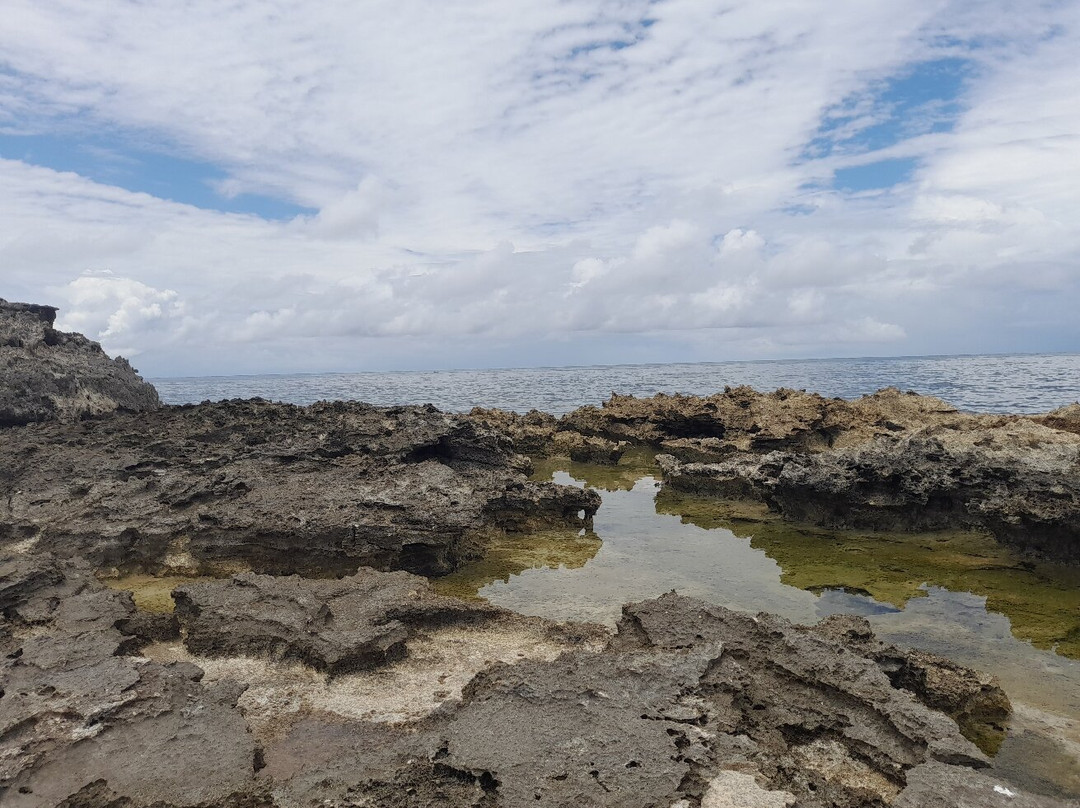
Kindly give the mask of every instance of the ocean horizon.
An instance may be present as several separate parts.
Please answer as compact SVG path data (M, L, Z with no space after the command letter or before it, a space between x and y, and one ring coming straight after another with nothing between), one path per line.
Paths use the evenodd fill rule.
M979 412L1043 412L1080 400L1080 353L951 354L920 356L738 360L719 362L696 362L469 369L272 373L149 378L167 404L182 404L221 399L257 397L305 405L321 400L357 400L380 405L432 404L446 411L461 412L478 405L522 412L537 409L559 415L586 404L598 405L613 393L650 396L661 392L706 395L744 384L763 391L783 387L816 392L829 397L856 398L888 386L936 396L961 409Z

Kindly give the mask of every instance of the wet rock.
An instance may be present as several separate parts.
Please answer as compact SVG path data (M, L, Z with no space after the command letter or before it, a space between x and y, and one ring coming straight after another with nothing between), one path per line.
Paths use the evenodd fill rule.
M357 403L325 403L303 407L253 400L170 408L138 414L121 414L76 424L42 424L7 430L0 446L0 495L9 505L0 515L0 543L12 543L33 535L42 547L63 556L84 555L100 565L191 573L249 569L275 573L351 572L362 565L434 574L446 573L480 549L487 534L534 526L585 528L599 504L599 496L578 488L526 481L527 464L498 433L428 407L379 408Z
M124 358L109 359L98 344L79 334L60 332L53 328L56 312L55 307L9 302L0 299L0 375L6 381L0 389L0 427L54 420L70 421L119 409L139 411L155 409L161 405L156 390L142 379Z
M260 721L257 738L248 727L260 711L285 709L265 687L240 711L248 683L230 677L252 668L225 663L211 678L190 661L158 662L131 654L123 628L136 614L129 594L103 589L80 562L52 560L61 578L32 575L50 559L24 554L4 560L7 579L33 583L8 589L0 703L0 800L4 805L148 808L154 806L386 805L391 806L602 806L877 806L920 794L925 781L950 789L974 788L983 782L973 771L987 761L944 714L915 699L908 686L955 702L971 690L958 666L944 678L929 674L937 664L913 657L889 670L865 621L836 617L808 629L769 615L748 616L674 594L626 607L616 635L597 651L595 632L552 627L546 635L561 648L511 664L490 662L453 698L405 724L331 712L338 696L294 710L287 722ZM176 614L189 647L201 653L291 657L337 673L386 660L399 675L386 681L407 683L409 659L390 660L395 641L430 642L441 631L461 631L447 650L498 623L530 643L545 632L545 622L437 596L415 575L369 571L337 581L248 575L178 587Z
M1080 804L1074 800L1067 801L1045 796L1026 793L990 775L966 769L931 762L912 769L907 776L907 786L893 804L894 808L1064 808L1075 807Z
M877 641L865 618L848 615L831 615L809 630L840 643L875 661L895 687L910 691L926 706L945 713L955 720L965 736L989 754L995 754L1004 739L1012 705L996 677L964 666L938 655L910 648L900 648Z
M210 656L253 656L278 660L295 659L331 676L376 667L405 657L407 640L419 629L436 625L479 620L502 613L485 603L462 601L435 595L425 579L405 572L386 573L364 568L356 574L339 580L303 579L297 576L278 577L245 573L229 579L185 585L174 590L175 616L181 626L185 645L192 653Z
M589 463L600 465L616 465L624 453L627 444L623 441L618 443L601 438L585 436L575 432L564 431L556 433L552 441L552 453L567 456L574 462Z
M786 518L834 528L855 528L888 531L918 531L962 528L987 530L1002 542L1057 560L1080 561L1080 435L1023 419L1006 417L929 427L899 438L881 438L856 447L813 453L774 452L763 455L741 454L715 464L682 464L669 457L664 459L665 483L675 490L765 501Z

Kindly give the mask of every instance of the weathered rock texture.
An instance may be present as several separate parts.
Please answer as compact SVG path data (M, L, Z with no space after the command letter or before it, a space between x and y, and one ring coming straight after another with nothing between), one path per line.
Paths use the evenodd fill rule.
M1018 417L970 417L925 428L897 437L879 438L857 446L821 452L774 451L763 455L740 454L716 463L681 463L670 457L659 458L668 485L675 489L732 498L760 498L785 517L833 528L861 528L896 531L972 528L986 530L1005 543L1060 560L1080 562L1080 435Z
M934 676L898 674L899 670L938 670L925 661L894 664L899 653L877 642L860 619L837 618L807 629L764 614L753 617L674 595L626 607L616 635L599 651L580 640L591 632L550 626L566 650L560 657L489 664L461 693L425 717L397 725L326 710L297 714L276 730L251 732L251 716L236 706L249 682L219 678L205 685L202 668L188 662L161 664L136 655L149 638L129 635L140 626L129 594L104 590L79 563L25 553L0 560L0 599L4 603L0 708L0 803L25 808L60 805L99 808L350 805L409 806L699 806L749 805L850 806L916 805L934 784L968 800L999 784L1031 806L1062 806L978 774L987 761L947 716L926 704L965 688L938 687ZM478 631L501 620L538 620L440 598L415 575L369 571L336 582L250 575L182 587L175 592L184 642L204 652L298 660L325 670L336 659L348 668L408 669L410 647L424 629L452 624ZM400 639L402 653L383 653ZM259 700L274 699L263 684Z
M349 572L361 565L434 574L446 573L479 549L488 533L545 526L584 527L600 503L597 494L572 487L526 481L527 461L513 454L509 442L494 432L428 407L379 408L357 403L324 403L305 408L255 400L170 408L139 414L124 414L72 424L41 424L6 430L0 448L0 543L31 539L61 555L86 555L101 565L187 572L243 568L275 573Z
M235 704L244 686L225 682L208 689L199 684L203 671L191 665L159 665L125 655L131 641L120 628L136 613L129 594L104 590L80 566L45 556L30 563L19 557L0 560L0 594L5 604L0 649L0 804L14 808L55 806L70 798L69 805L227 805L232 796L256 794L257 752L255 742ZM95 792L130 801L115 803L91 796Z
M600 408L585 406L565 415L559 427L602 438L648 444L672 453L718 457L739 452L765 452L778 449L810 451L857 445L875 437L910 431L956 418L960 413L942 400L889 388L857 400L829 399L813 393L783 389L763 394L742 385L708 397L660 394L646 399L613 394Z
M785 517L829 527L903 531L970 529L986 530L1005 543L1058 560L1080 561L1080 405L1072 405L1038 417L963 414L939 399L888 389L851 401L783 389L765 394L740 386L710 397L659 395L645 399L615 395L601 407L583 407L563 417L556 428L592 437L646 444L659 450L665 485L676 490L725 498L762 500Z
M292 658L332 675L373 668L405 657L407 641L419 630L436 625L481 621L504 612L482 602L469 602L435 595L425 579L405 572L381 572L362 568L357 574L338 580L303 579L297 576L279 577L246 573L229 579L186 585L173 591L177 617L186 646L192 653L210 656L254 656L279 660Z
M124 358L109 359L98 344L79 334L59 332L53 328L56 312L54 307L8 302L0 299L0 406L0 427L57 419L69 421L118 409L137 411L154 409L161 406L156 390L141 379Z

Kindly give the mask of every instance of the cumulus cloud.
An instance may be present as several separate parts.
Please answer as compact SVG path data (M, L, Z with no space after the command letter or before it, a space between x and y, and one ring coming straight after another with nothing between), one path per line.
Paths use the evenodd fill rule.
M61 303L64 326L78 328L159 373L565 361L574 348L605 343L605 360L733 358L738 356L1001 349L1000 333L1011 333L1015 350L1059 349L1080 334L1067 320L1031 339L971 314L972 300L1008 319L1010 302L1051 291L1062 306L1080 306L1076 267L1080 258L1080 112L1072 102L1080 18L1077 4L992 2L974 14L970 3L868 4L857 0L796 4L521 0L512 7L486 0L435 5L418 1L320 4L192 1L182 7L136 3L85 4L66 0L11 0L0 35L0 131L78 136L89 128L114 137L113 160L132 142L215 167L221 195L262 194L316 210L284 222L205 210L42 167L0 148L0 246L5 296ZM879 88L928 60L945 58L971 65L949 117L932 101L917 107L885 146L864 138L893 114ZM830 187L834 170L889 158L912 160L913 174L895 186L850 193ZM515 346L519 361L493 352L492 345Z
M147 341L151 332L173 332L184 325L185 309L176 292L168 289L158 290L134 279L116 276L106 270L85 274L58 290L59 299L65 306L57 324L59 328L76 331L101 341L111 352L131 358L142 352L140 345Z

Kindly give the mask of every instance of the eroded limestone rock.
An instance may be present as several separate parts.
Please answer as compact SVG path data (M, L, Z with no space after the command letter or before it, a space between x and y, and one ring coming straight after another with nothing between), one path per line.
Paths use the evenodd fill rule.
M432 574L446 573L480 549L488 533L544 527L586 527L599 504L599 495L573 487L527 481L527 462L513 453L506 439L461 417L444 414L430 407L379 408L357 403L325 403L303 407L252 400L169 408L138 414L122 413L76 424L41 424L6 430L0 446L0 496L8 505L0 515L0 545L31 538L60 555L90 557L100 566L132 567L189 574L245 569L283 574L349 572L362 565Z
M79 334L60 332L53 328L57 308L47 306L8 302L0 299L0 377L5 381L0 387L0 427L52 420L70 421L119 409L138 411L155 409L161 405L156 390L142 379L124 358L109 359L99 344Z

